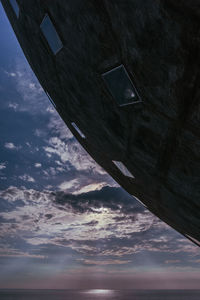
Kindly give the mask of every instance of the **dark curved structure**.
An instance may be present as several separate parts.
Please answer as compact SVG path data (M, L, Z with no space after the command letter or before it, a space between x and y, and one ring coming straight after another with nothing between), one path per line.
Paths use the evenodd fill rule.
M128 192L141 200L148 209L161 219L200 246L200 68L200 0L94 0L2 0L2 3L26 57L42 86L52 100L63 120L90 155Z

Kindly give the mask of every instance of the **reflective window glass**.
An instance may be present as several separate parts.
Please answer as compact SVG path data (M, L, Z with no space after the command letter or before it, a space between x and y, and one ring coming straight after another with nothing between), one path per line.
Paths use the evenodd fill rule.
M123 65L121 65L103 74L102 75L108 89L117 102L120 106L126 105L138 102L142 101L141 100L128 74L128 73Z
M118 169L120 170L123 175L128 177L135 178L127 168L121 161L113 161L113 162Z
M10 3L17 17L19 17L19 6L16 0L9 0Z
M56 54L63 46L62 41L61 41L59 36L49 16L47 15L46 15L43 20L40 26L41 29L53 53Z
M55 108L56 108L56 105L50 96L48 92L46 92L47 95L50 101Z
M82 132L74 122L71 123L71 124L81 137L85 139L86 138L84 134Z

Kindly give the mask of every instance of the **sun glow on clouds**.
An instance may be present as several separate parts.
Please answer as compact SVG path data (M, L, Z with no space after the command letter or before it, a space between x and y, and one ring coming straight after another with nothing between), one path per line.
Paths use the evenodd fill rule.
M73 179L73 180L63 182L59 185L59 189L65 191L70 190L70 189L75 187L76 185L77 187L78 181L77 179Z
M108 208L91 208L91 212L85 212L74 214L73 204L67 203L66 209L60 210L59 204L55 206L55 198L54 194L48 191L44 192L38 192L34 190L18 189L13 187L5 191L0 192L1 197L12 203L18 200L23 201L24 205L16 208L16 210L9 212L1 213L1 216L8 222L3 224L2 230L6 230L7 234L11 231L17 233L20 229L22 236L28 231L30 237L25 239L31 244L49 243L61 245L70 240L95 240L103 238L109 238L115 231L115 235L119 237L125 237L130 233L148 229L152 222L152 217L147 215L142 217L135 221L134 226L131 225L126 219L116 224L115 217L121 215L120 211L113 211ZM14 229L9 223L13 218L17 224ZM43 238L36 238L39 236L43 236Z
M170 252L170 237L166 235L169 229L165 228L166 236L157 236L157 241L149 240L148 235L149 230L153 231L158 220L147 212L135 212L128 208L126 214L123 213L123 202L119 206L117 198L113 204L113 208L109 208L111 202L103 200L104 190L96 191L99 200L96 203L95 196L91 202L90 192L74 196L81 198L67 200L66 195L48 191L41 192L31 189L20 189L15 187L11 187L6 190L0 192L0 197L13 204L20 200L22 203L13 210L9 212L2 212L1 216L5 221L1 227L1 235L13 235L17 236L19 232L21 237L30 245L37 246L51 245L55 247L63 247L91 257L90 259L77 260L85 265L116 265L129 263L129 259L119 260L116 257L126 258L126 256L135 254L145 250L156 252ZM184 239L177 247L176 252L187 251L196 255L198 249L191 244L189 248ZM110 247L109 242L111 239L124 239L124 243ZM103 260L97 260L91 259L97 254L101 257L107 257ZM134 234L139 234L140 239L135 241ZM13 254L12 248L8 248L7 253ZM83 197L85 197L89 199L81 203ZM64 200L61 206L60 196ZM140 237L143 232L143 238Z
M72 191L72 193L72 194L76 195L84 193L87 193L91 191L94 191L102 189L104 186L108 186L109 185L105 182L97 183L93 183L86 185L82 187L80 187L80 184L78 179L74 179L69 181L64 182L59 185L59 189L63 191L68 192ZM75 190L73 191L71 190Z
M78 194L87 193L91 191L101 190L104 186L107 186L107 183L96 183L98 184L92 183L94 184L90 184L80 189L79 191L75 191L74 194Z
M33 234L37 233L37 236L46 236L49 243L55 243L59 244L59 237L61 245L63 240L77 239L80 240L94 240L100 238L104 238L112 234L110 230L105 231L100 229L109 225L110 226L112 222L112 213L108 210L103 209L98 211L97 213L94 212L90 214L87 213L74 215L73 211L70 212L69 208L65 211L61 211L53 206L51 200L47 199L48 195L43 195L34 191L23 191L29 200L25 201L25 206L19 207L16 211L8 213L1 213L2 217L9 221L14 218L18 225L15 230L12 227L12 231L17 232L20 227L21 232L25 233L28 231ZM16 194L14 198L15 201L23 198L21 191L16 191L15 192L19 192L20 198ZM34 244L35 238L28 238L27 241ZM48 211L49 218L45 217ZM41 244L45 239L45 238L40 240ZM37 237L35 241L38 241ZM13 193L11 197L13 198ZM95 220L95 223L92 221Z

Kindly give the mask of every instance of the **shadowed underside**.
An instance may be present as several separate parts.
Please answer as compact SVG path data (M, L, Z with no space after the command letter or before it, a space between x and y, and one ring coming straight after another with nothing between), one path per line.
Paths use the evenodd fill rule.
M21 46L32 68L63 120L86 150L123 188L143 202L148 209L168 224L200 246L200 130L200 90L199 86L200 78L199 68L200 58L199 40L200 10L200 1L194 0L188 1L156 0L100 0L67 0L1 0Z

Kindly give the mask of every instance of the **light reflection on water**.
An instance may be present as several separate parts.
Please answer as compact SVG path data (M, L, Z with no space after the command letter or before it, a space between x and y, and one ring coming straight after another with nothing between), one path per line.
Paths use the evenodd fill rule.
M100 295L109 295L107 294L111 295L114 294L115 291L111 290L103 289L90 289L92 290L85 291L85 293L89 294L93 294L97 295L95 294Z
M83 292L85 296L89 297L87 299L89 300L90 299L95 300L93 299L109 300L116 299L116 295L117 291L113 290L105 289L90 289L92 290L87 290ZM85 298L83 298L85 299L87 298Z

